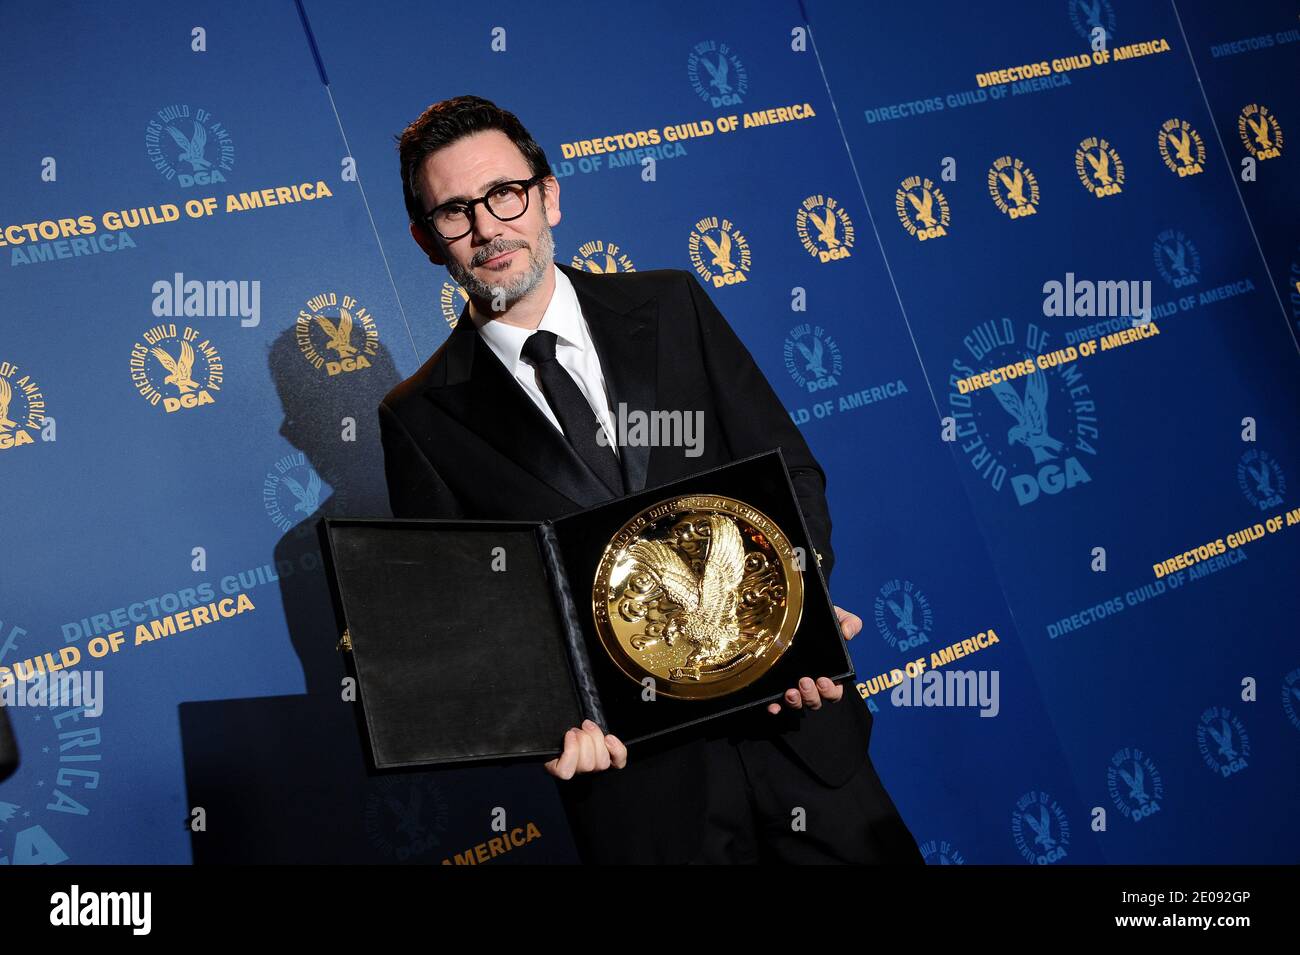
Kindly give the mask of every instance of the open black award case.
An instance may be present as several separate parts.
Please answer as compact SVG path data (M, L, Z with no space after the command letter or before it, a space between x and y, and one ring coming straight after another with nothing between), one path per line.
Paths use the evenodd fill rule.
M565 731L588 718L629 745L710 719L777 700L803 676L849 679L855 673L779 447L676 481L543 522L325 517L318 524L333 600L358 687L371 758L377 769L559 756ZM803 554L803 609L791 643L766 673L742 689L711 699L644 698L644 687L620 669L602 646L591 605L595 571L607 544L630 519L657 502L688 493L733 497L768 515Z

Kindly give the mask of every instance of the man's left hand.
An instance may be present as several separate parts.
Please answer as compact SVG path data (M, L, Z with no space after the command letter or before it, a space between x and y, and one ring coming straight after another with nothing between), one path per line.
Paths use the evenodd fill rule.
M807 706L812 709L818 709L824 701L838 702L843 693L843 686L836 684L827 677L820 677L815 681L808 676L800 679L798 688L792 688L786 691L783 701L786 707L797 710ZM837 606L834 607L844 638L850 640L861 630L863 623L860 617ZM781 712L781 704L772 703L767 706L768 713L775 714Z

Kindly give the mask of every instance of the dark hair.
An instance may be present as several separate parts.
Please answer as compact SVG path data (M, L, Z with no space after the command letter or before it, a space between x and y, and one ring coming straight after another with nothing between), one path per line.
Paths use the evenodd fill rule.
M473 95L463 95L439 102L430 106L397 137L404 201L411 222L419 222L425 213L417 179L421 165L427 156L467 136L481 131L495 129L507 135L527 160L533 176L551 176L552 172L544 152L514 114L497 106L489 100Z

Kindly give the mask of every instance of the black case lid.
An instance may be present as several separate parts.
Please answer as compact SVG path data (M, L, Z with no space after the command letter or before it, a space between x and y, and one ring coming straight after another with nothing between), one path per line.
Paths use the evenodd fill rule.
M565 731L582 720L559 621L536 538L536 524L518 522L325 518L321 523L336 601L346 622L374 764L382 768L519 756L555 756Z

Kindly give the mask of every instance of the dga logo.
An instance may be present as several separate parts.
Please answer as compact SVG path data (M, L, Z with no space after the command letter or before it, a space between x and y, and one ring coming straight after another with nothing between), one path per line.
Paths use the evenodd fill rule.
M927 177L912 176L903 180L896 193L896 209L901 223L907 232L921 241L947 235L947 228L950 223L950 212L948 203L942 191Z
M1225 778L1246 768L1250 751L1249 738L1242 723L1224 707L1211 707L1202 713L1197 729L1198 746L1208 767Z
M855 241L855 232L851 220L841 205L833 198L820 195L806 197L796 215L796 229L800 242L808 253L822 263L851 257L851 249Z
M696 44L688 59L688 77L694 90L706 102L715 108L741 105L748 90L747 73L739 58L726 43L719 43L709 40Z
M320 475L308 462L304 452L294 452L278 459L264 477L262 492L264 507L276 527L283 533L296 528L304 536L314 530L314 525L304 521L319 509L326 496L324 483ZM341 488L334 491L334 510L345 512L346 497Z
M1037 180L1032 170L1019 159L1007 155L995 160L988 172L988 187L994 203L1003 214L1015 219L1036 214L1040 196Z
M705 217L694 224L688 240L689 255L696 272L716 288L746 282L751 265L751 256L748 241L727 218Z
M19 367L11 362L0 360L0 452L36 443L36 434L43 426L47 410L42 390L29 374L19 374Z
M174 179L184 188L225 182L233 168L234 146L229 131L206 110L185 105L174 105L158 110L147 126L146 147L150 160L156 169L169 181Z
M1300 716L1298 712L1300 708L1300 669L1296 669L1285 675L1282 691L1282 704L1284 712L1289 720L1296 729L1300 730Z
M1069 822L1061 806L1046 793L1030 791L1018 800L1011 820L1011 831L1019 852L1030 862L1041 865L1055 863L1066 857L1070 836Z
M1089 137L1081 142L1075 157L1076 171L1084 187L1098 199L1120 193L1125 179L1124 167L1118 153L1105 138Z
M636 270L629 256L615 243L606 243L600 240L593 240L582 245L570 261L571 267L596 274L608 274L620 272L632 272Z
M918 846L927 865L962 865L966 864L964 856L945 840L930 840Z
M1238 463L1237 474L1239 486L1247 499L1261 511L1281 506L1285 498L1286 487L1285 478L1280 465L1277 460L1266 452L1254 448L1244 453Z
M1268 108L1253 103L1244 107L1238 119L1239 134L1248 152L1258 160L1264 160L1280 157L1283 144L1283 133L1276 117Z
M1080 455L1095 456L1098 432L1095 400L1081 372L1074 346L1048 352L1046 343L1050 333L1029 322L1022 340L1010 318L983 322L962 339L968 356L953 359L949 398L960 446L981 478L1000 492L1009 478L1018 505L1025 506L1045 495L1054 496L1092 481ZM984 371L1016 365L1023 374L961 394L956 382Z
M900 651L907 651L929 642L929 636L933 630L933 615L929 601L925 594L911 582L895 579L887 582L881 587L874 601L874 614L877 630L886 643Z
M1160 804L1164 797L1163 783L1160 774L1151 759L1141 749L1125 748L1114 753L1107 769L1107 789L1115 806L1124 817L1139 822L1160 810Z
M444 281L439 296L439 308L450 329L454 329L459 321L459 316L469 301L468 296L463 287L458 283L451 281Z
M224 378L224 366L215 345L195 328L168 323L154 326L147 331L133 344L130 359L130 373L132 382L141 396L152 405L162 407L167 414L216 403L214 393L220 393Z
M304 356L317 369L324 367L330 376L359 371L370 367L379 347L379 337L376 324L369 312L352 297L331 292L324 292L309 299L297 317L295 338ZM355 326L358 321L362 327L359 331Z
M76 820L88 817L102 775L99 718L87 718L85 707L37 712L36 708L16 707L7 709L16 723L19 711L30 712L33 725L24 731L23 765L18 776L6 782L0 801L0 865L53 865L69 861L70 855L63 847Z
M1153 248L1153 257L1157 271L1166 282L1176 288L1181 288L1196 283L1199 279L1201 268L1201 259L1195 244L1180 230L1168 229L1157 235Z
M1115 34L1116 17L1110 0L1067 0L1069 15L1075 30L1083 38L1091 42L1095 31L1099 27L1104 31L1108 47Z
M399 863L425 858L442 843L442 837L448 830L448 805L437 786L427 777L392 776L379 778L370 787L364 815L365 830L372 844L387 857Z
M842 367L841 353L835 341L822 327L805 323L794 327L785 340L783 348L784 359L787 370L797 385L811 393L838 386Z
M23 739L22 761L17 775L5 782L0 793L0 865L54 865L70 860L62 844L77 835L86 840L83 823L92 816L97 791L101 791L103 751L99 717L85 706L62 708L57 707L5 706L14 723L29 717L31 724L15 732ZM29 635L27 630L6 622L0 628L0 664L12 670L23 662L25 654L18 647L19 638Z
M1187 121L1174 118L1166 121L1162 126L1158 136L1158 145L1160 154L1166 166L1180 177L1184 177L1202 173L1206 154L1203 142L1199 134ZM1170 149L1171 145L1173 149L1172 155Z

